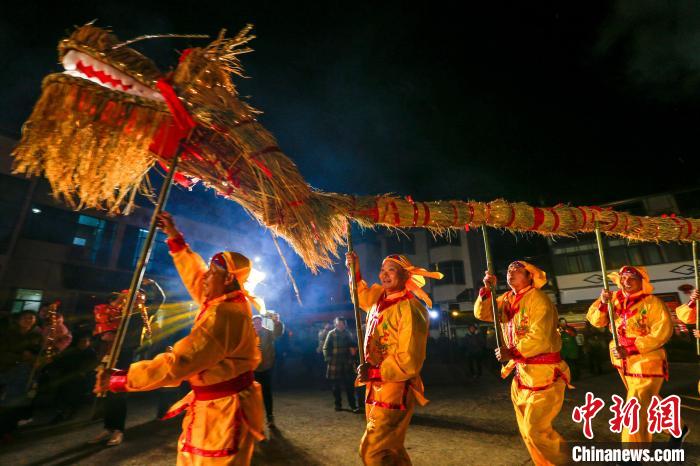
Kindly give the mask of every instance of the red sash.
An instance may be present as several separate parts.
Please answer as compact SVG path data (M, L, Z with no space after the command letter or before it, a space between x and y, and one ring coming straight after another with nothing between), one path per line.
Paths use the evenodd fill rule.
M202 386L191 386L193 393L194 391L195 400L204 401L212 400L236 394L246 389L252 385L255 379L253 371L247 371L232 379L222 382L210 385Z
M515 361L520 364L556 364L562 361L561 356L559 352L553 352L549 353L545 353L539 354L535 356L527 358L522 357L520 358L514 358Z

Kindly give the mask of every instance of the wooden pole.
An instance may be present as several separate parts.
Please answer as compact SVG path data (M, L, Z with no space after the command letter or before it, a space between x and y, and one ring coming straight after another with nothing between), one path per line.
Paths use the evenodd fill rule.
M495 329L496 345L500 350L502 338L501 339L500 321L495 287L489 284L490 298L492 310L493 321ZM485 225L481 229L482 231L488 274L495 275L487 229Z
M609 286L607 274L607 268L605 258L604 249L601 232L600 231L599 224L596 220L595 225L595 232L601 267L601 271L604 291L609 291ZM615 348L619 347L618 337L614 317L614 305L611 299L607 302L608 314Z
M356 279L356 265L354 259L349 269L349 285L351 297L353 305L356 324L356 330L358 349L360 364L365 363L364 350L364 335L363 335L361 319L362 317L359 302ZM348 218L346 225L347 245L349 255L354 253L351 232L351 223Z
M179 147L170 164L169 169L163 185L160 191L158 200L154 209L151 219L148 232L142 248L136 268L133 274L129 290L126 301L122 310L122 317L113 342L110 352L103 365L104 369L108 371L114 368L118 360L121 351L132 312L145 272L147 264L149 260L156 234L156 228L157 218L163 210L169 196L172 185L172 181L179 162L182 149ZM99 395L104 396L104 393Z
M695 280L695 288L696 290L700 289L700 277L698 264L697 241L692 241L692 250L694 270ZM700 308L698 307L700 304L700 300L696 300L695 304L696 316L696 320L695 327L696 331L700 331ZM696 352L699 357L700 355L700 339L696 339Z

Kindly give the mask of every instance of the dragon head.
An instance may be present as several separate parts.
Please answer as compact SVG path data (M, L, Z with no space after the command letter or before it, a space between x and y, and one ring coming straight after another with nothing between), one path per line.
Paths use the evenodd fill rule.
M41 95L23 129L21 141L14 151L16 173L43 175L50 181L54 195L75 208L98 208L114 213L127 213L139 189L147 192L149 171L157 161L167 167L173 154L162 147L163 136L176 125L160 85L164 82L195 124L182 145L183 150L177 176L183 184L200 181L220 194L239 203L260 222L289 241L311 269L331 266L338 244L343 242L345 219L337 207L348 199L314 191L305 181L294 164L280 149L274 137L256 120L259 112L240 99L233 81L234 77L244 75L238 55L251 51L246 44L254 38L248 25L233 37L225 38L225 31L205 47L186 49L181 55L177 66L167 74L160 71L154 62L129 46L133 41L122 42L110 31L88 24L78 28L67 38L59 42L59 58L65 71L45 76Z

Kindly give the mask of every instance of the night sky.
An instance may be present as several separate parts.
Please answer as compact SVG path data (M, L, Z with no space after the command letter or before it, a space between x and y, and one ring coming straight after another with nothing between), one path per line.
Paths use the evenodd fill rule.
M38 96L42 77L58 69L55 45L72 27L97 18L99 26L110 26L121 39L156 33L206 33L213 36L226 27L232 35L249 22L255 25L254 53L242 57L249 79L236 82L252 104L265 112L260 119L277 137L283 150L294 160L309 183L324 190L358 194L395 193L423 200L456 198L487 201L498 197L540 205L563 203L595 204L665 191L697 187L700 110L700 5L694 2L659 2L631 0L620 2L476 2L458 7L449 2L426 2L420 7L388 2L170 2L166 4L117 2L15 2L0 19L0 132L16 137ZM193 193L176 192L169 208L178 214L238 227L242 212L226 200L211 201L214 195L198 187ZM207 41L162 39L141 42L134 47L151 57L165 70L175 64L179 50ZM303 269L298 258L284 248L295 269ZM257 238L249 248L271 250Z
M615 3L528 2L473 5L462 11L446 2L428 2L420 7L384 2L353 3L311 2L172 2L158 6L150 2L45 2L45 7L19 1L0 18L0 58L3 72L0 78L0 132L16 136L39 93L41 77L57 69L55 44L74 25L98 18L98 25L109 26L124 40L145 33L216 33L223 27L234 33L247 22L255 24L255 52L243 58L250 79L239 83L241 92L263 111L262 122L277 136L284 151L297 162L308 182L321 189L340 192L412 194L416 199L467 198L486 200L498 197L535 203L575 202L592 204L697 185L697 128L700 121L700 7L695 3L630 1ZM176 62L176 51L199 43L195 40L158 40L143 42L136 47L155 59L164 70Z

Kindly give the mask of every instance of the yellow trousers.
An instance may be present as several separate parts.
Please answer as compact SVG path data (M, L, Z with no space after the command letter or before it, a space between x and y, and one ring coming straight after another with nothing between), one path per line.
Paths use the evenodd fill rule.
M414 394L408 393L405 410L387 409L376 406L366 405L366 412L367 426L361 441L359 453L364 465L373 466L403 466L412 464L404 445L405 437L415 406Z
M535 465L540 466L562 464L566 462L566 455L563 451L564 440L559 433L554 430L552 426L553 421L560 411L563 403L566 384L561 378L546 389L536 391L518 388L518 381L514 377L511 387L511 397L515 411L519 429L523 440Z
M652 442L652 434L648 433L647 418L647 410L651 402L652 397L659 394L664 378L662 377L637 377L625 376L622 372L618 370L627 391L626 401L629 401L632 397L636 397L640 403L639 420L639 431L635 434L630 434L627 428L623 428L622 435L622 442Z

